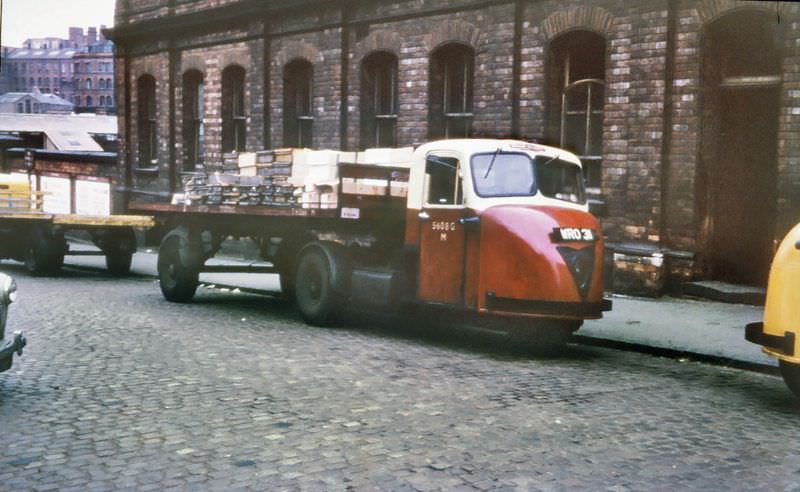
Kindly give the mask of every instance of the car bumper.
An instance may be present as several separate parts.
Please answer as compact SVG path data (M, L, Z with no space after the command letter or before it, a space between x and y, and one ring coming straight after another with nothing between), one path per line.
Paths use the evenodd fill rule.
M14 354L22 355L22 350L26 345L27 341L21 332L15 332L9 340L5 340L0 343L0 372L8 370L11 366Z
M745 336L746 340L777 352L783 355L791 357L795 355L795 334L792 332L785 332L784 335L773 335L765 333L763 322L758 322L754 323L750 323L746 325Z

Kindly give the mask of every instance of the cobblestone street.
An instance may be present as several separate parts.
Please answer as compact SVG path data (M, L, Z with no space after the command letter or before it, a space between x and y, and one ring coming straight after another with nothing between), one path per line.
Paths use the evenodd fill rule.
M457 333L372 318L334 330L305 326L290 304L280 299L202 288L192 304L167 304L152 278L118 279L68 268L57 278L31 278L12 262L1 266L18 280L20 295L10 314L8 330L22 329L29 341L25 352L0 379L0 490L236 490L671 490L800 490L799 405L779 378L740 370L572 344L560 358L541 358L516 350L490 335Z

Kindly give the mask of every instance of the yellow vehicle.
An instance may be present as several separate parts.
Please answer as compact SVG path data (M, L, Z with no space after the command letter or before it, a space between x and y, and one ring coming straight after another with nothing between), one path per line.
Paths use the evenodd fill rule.
M782 376L793 393L800 398L800 326L800 224L797 224L782 241L774 259L770 270L764 318L763 322L747 324L745 337L748 341L762 345L765 353L778 359Z

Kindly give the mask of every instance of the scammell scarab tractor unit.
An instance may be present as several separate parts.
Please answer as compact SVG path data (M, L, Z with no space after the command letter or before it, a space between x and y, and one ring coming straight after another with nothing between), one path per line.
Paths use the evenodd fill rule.
M206 264L226 236L248 236L257 241L269 265L258 270L279 273L283 292L295 301L303 318L311 324L326 325L339 320L343 306L361 306L372 310L401 312L428 308L440 319L498 327L548 345L560 345L586 319L600 318L611 303L603 298L603 240L600 225L588 208L579 158L565 150L514 140L458 139L429 142L415 149L371 149L360 153L329 151L293 151L293 156L283 157L279 151L253 157L254 175L245 194L240 180L234 193L222 190L219 178L187 191L170 204L130 203L131 210L153 214L172 229L163 239L158 260L161 290L168 300L184 303L193 297L202 271L224 271L224 266ZM294 185L294 197L276 196L279 190ZM283 165L292 161L286 179L278 179ZM261 200L258 206L241 206L244 200Z

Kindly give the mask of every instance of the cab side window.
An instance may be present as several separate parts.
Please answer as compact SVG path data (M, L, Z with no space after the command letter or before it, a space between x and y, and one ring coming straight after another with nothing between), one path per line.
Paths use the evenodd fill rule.
M461 186L459 162L458 158L450 157L438 156L432 154L427 157L426 164L426 170L428 185L426 203L430 205L459 205L463 204L463 191Z

